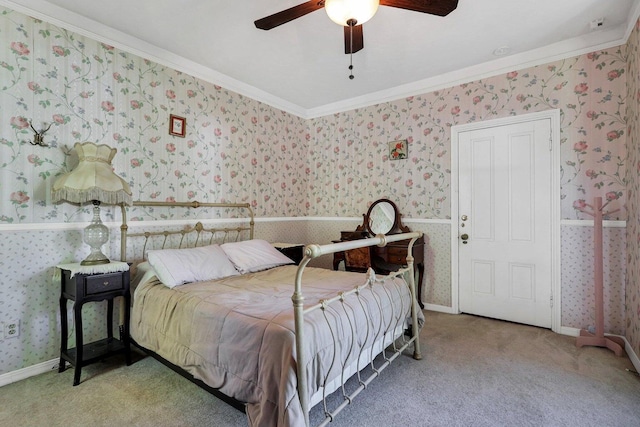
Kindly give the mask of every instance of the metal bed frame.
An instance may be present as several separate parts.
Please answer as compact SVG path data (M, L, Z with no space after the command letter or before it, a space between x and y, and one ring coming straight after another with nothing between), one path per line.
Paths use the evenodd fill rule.
M357 395L413 343L413 359L422 360L418 335L418 307L414 274L412 250L414 242L423 235L419 231L392 235L378 235L372 238L322 245L307 245L304 250L304 257L299 265L295 279L295 290L292 296L295 324L296 345L297 387L306 427L310 426L310 411L313 405L312 396L317 403L323 402L324 418L318 426L326 426L340 412L354 400ZM336 361L334 353L332 364L342 363L341 378L325 378L320 390L310 397L308 393L308 380L306 372L304 323L306 314L322 309L325 320L332 310L347 313L350 309L344 302L352 294L361 305L360 295L379 282L406 274L409 279L406 283L411 295L411 319L410 338L406 338L402 318L391 316L389 324L381 325L376 333L375 347L349 349L349 356L356 356L349 366L345 366L346 361ZM311 260L328 254L376 245L381 246L401 240L409 240L407 259L407 267L379 279L371 269L367 272L365 284L308 307L304 307L303 283L302 278L304 270ZM250 240L254 235L254 214L249 204L221 203L134 201L133 207L235 208L248 210L249 226L207 228L199 221L194 225L171 231L152 231L129 234L126 207L122 204L121 247L121 260L127 261L127 238L144 238L143 257L149 241L154 238L162 239L162 249L174 237L179 239L178 247L191 243L184 237L196 233L194 245L217 243L222 235L222 241L230 241L234 237L238 241L243 233L248 233ZM140 348L172 369L237 409L244 410L243 403L218 391L155 353L139 346L133 341ZM327 406L327 396L338 389L342 390L342 401L331 411ZM353 376L358 379L354 390L347 390L346 381ZM361 378L365 368L371 368L367 378ZM211 233L208 241L202 237L203 233ZM382 354L382 360L376 363L375 357ZM349 318L350 327L353 331L354 326ZM332 323L327 320L330 329ZM335 333L331 330L335 342Z

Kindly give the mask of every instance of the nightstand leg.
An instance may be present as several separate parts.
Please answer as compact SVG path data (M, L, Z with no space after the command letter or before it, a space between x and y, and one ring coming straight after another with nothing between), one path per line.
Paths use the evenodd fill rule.
M82 317L81 313L82 309L82 305L76 302L74 305L74 313L76 332L76 357L74 373L74 379L73 386L77 386L80 382L81 371L83 358L83 334Z
M68 344L67 342L68 338L68 326L66 304L67 299L61 296L59 301L60 307L61 329L61 334L60 357L58 373L65 371L66 367L66 362L62 355L66 353Z
M107 317L107 337L111 340L113 337L113 306L114 306L113 302L113 298L108 300Z
M130 337L129 332L130 334L130 311L131 297L128 291L124 297L125 305L124 311L125 311L124 321L124 325L120 326L123 328L123 335L121 339L125 347L125 354L126 362L127 366L131 365Z

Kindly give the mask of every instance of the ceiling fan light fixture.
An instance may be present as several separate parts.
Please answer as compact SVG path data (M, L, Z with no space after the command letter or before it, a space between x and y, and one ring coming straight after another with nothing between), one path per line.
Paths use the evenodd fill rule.
M364 23L373 17L377 11L379 4L379 0L325 0L325 10L330 19L337 24L341 26L351 26L355 20L355 24L360 25Z

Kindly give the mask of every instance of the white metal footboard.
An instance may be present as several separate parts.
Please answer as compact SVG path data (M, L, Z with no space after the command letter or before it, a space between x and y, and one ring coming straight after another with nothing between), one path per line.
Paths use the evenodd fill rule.
M412 249L415 241L423 235L419 231L394 235L378 235L372 238L322 245L309 245L305 247L305 255L298 268L295 284L295 291L292 297L295 317L298 393L305 419L305 426L310 427L309 411L317 399L323 400L325 418L318 426L324 426L333 420L334 416L343 410L358 394L413 342L413 358L417 360L422 359L418 334L418 307L414 275ZM404 319L399 316L390 316L389 324L380 324L377 330L370 332L378 335L373 340L374 344L365 348L349 349L350 354L358 354L354 361L348 364L343 361L335 359L335 351L332 363L342 363L342 374L337 378L326 378L319 392L313 396L322 395L312 402L308 392L307 363L305 350L306 346L304 330L305 315L321 309L326 319L328 309L346 311L344 299L351 294L358 296L366 288L386 279L403 275L408 272L408 284L411 296L411 306L412 334L409 340L404 338ZM408 266L379 280L370 268L365 284L305 308L302 287L302 276L305 268L311 259L327 254L376 245L384 247L387 243L410 239L406 261ZM339 388L342 389L343 401L331 411L327 408L326 396ZM357 375L358 386L348 394L344 384L353 374ZM367 365L372 368L372 373L366 378L362 378L360 372ZM382 352L383 359L379 366L375 366L373 359ZM392 346L389 358L385 348ZM384 317L380 312L380 322ZM355 327L350 323L349 328Z

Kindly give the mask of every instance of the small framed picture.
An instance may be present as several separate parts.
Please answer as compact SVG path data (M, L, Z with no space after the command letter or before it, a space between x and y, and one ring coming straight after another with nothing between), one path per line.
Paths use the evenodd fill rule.
M175 136L181 137L185 137L186 133L186 119L172 114L170 115L169 130L169 134Z
M399 140L397 141L389 142L389 158L392 160L407 159L408 155L408 151L407 140Z

